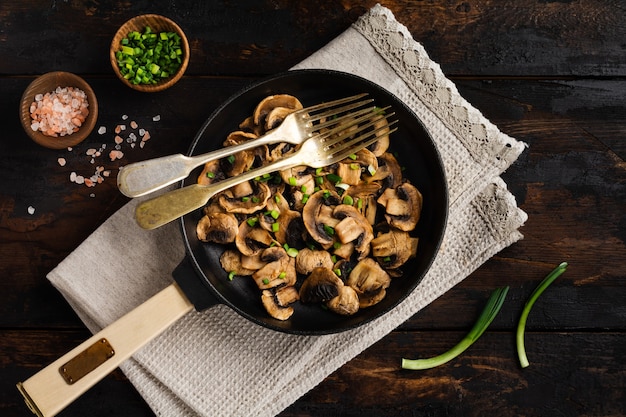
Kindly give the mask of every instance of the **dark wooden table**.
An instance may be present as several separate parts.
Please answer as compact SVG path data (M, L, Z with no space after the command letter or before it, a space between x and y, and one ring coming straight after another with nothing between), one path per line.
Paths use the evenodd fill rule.
M626 272L626 5L625 1L415 0L411 1L382 1L425 47L467 99L508 134L531 145L503 177L530 218L522 229L525 239L499 253L452 290L357 357L281 413L281 417L306 416L616 416L626 414ZM1 0L0 7L0 173L0 416L30 416L15 386L89 336L89 332L45 276L107 218L126 202L112 178L92 189L69 182L72 170L90 177L94 168L84 151L104 142L96 132L71 152L47 150L30 141L18 123L18 105L23 90L39 74L59 69L83 75L93 87L101 104L98 125L114 127L126 113L154 134L144 149L135 148L110 167L185 150L202 122L219 104L248 83L290 68L337 36L376 2L372 1L185 1L157 2ZM147 12L166 14L185 28L193 53L185 79L168 91L147 96L125 88L114 76L108 61L108 47L116 28L130 17ZM121 372L116 371L71 405L60 415L119 416L148 416L153 414ZM468 331L494 287L510 285L508 300L489 330L463 355L442 367L420 372L399 370L401 357L426 357L446 351ZM521 370L516 357L514 330L524 302L539 281L561 261L569 262L569 269L538 301L528 321L527 346L531 366ZM63 168L56 160L61 156L68 161ZM163 118L158 124L151 119L156 113Z

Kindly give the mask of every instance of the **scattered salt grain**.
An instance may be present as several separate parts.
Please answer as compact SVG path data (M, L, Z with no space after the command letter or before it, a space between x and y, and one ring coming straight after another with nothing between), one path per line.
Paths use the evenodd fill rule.
M133 129L137 129L138 125L135 121L131 121L130 123L130 127Z
M125 114L121 116L122 120L127 120L128 119L128 115Z
M156 121L160 121L161 117L160 115L157 115L153 116L152 120L156 122Z
M60 157L59 159L58 157L58 161L57 159L59 165L63 167L64 166L66 165L66 161L65 158Z
M27 211L29 215L33 215L35 212L35 208L33 206L29 206L27 209Z
M147 130L142 136L142 140L143 142L148 141L151 137L150 133Z
M95 155L96 151L96 149L92 148L86 150L86 155L91 156Z
M118 135L116 135L114 139L115 143L117 144L121 144L123 142L123 138Z
M95 196L94 192L93 194L92 192L89 196L92 198L96 197Z
M122 159L124 155L123 152L122 152L118 150L112 150L111 152L110 150L109 156L111 160L111 161L115 161L117 159Z
M100 126L98 130L98 134L103 135L103 134L106 133L106 129L107 130L105 126Z

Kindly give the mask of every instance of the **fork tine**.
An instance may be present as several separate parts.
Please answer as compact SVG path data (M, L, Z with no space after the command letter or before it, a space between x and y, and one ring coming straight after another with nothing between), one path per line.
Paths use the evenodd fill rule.
M324 133L320 137L323 141L324 145L328 148L337 143L343 140L349 135L353 135L378 122L383 118L385 119L395 114L393 112L387 115L382 114L391 107L389 106L375 112L368 112L352 120L348 123L338 126ZM365 121L369 121L366 124L359 126L357 131L350 131L349 128L358 125ZM371 120L372 117L377 115L381 116ZM325 140L330 137L332 139Z
M353 118L357 118L365 114L371 114L376 108L375 106L371 106L366 108L344 114L336 118L330 119L324 122L319 123L314 126L315 130L319 130L331 126L336 125L344 121L344 120L348 120Z
M368 95L368 93L362 93L356 95L335 100L327 102L321 103L311 106L298 110L297 113L305 113L319 110L321 109L325 109L354 101L364 97Z
M383 129L388 128L398 121L394 120L386 125L352 139L351 140L337 145L336 149L331 150L333 153L328 156L327 164L331 164L340 161L379 140L380 138L376 133ZM395 127L394 128L390 128L388 134L395 132L399 128Z
M328 109L320 113L313 114L309 114L307 118L308 121L313 122L327 118L333 118L333 117L350 111L371 103L375 100L372 99L368 99L359 101L340 107L336 107ZM376 106L372 106L368 108L373 108Z

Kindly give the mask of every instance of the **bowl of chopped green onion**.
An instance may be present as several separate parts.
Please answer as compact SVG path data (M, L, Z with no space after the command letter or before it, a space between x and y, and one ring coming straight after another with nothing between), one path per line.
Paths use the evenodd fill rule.
M137 16L129 20L120 27L113 38L110 49L110 61L114 71L120 80L126 85L136 90L144 92L156 92L164 90L175 84L183 75L187 67L189 59L189 46L188 41L183 31L175 22L168 18L157 14L146 14Z

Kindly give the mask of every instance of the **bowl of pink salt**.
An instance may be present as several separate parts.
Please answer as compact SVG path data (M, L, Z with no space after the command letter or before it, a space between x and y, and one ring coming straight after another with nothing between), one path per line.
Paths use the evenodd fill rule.
M95 94L87 82L77 75L67 72L58 71L44 74L32 81L22 95L20 109L20 117L23 128L31 139L42 146L54 149L61 149L74 146L83 141L92 131L96 124L98 113L98 106Z

